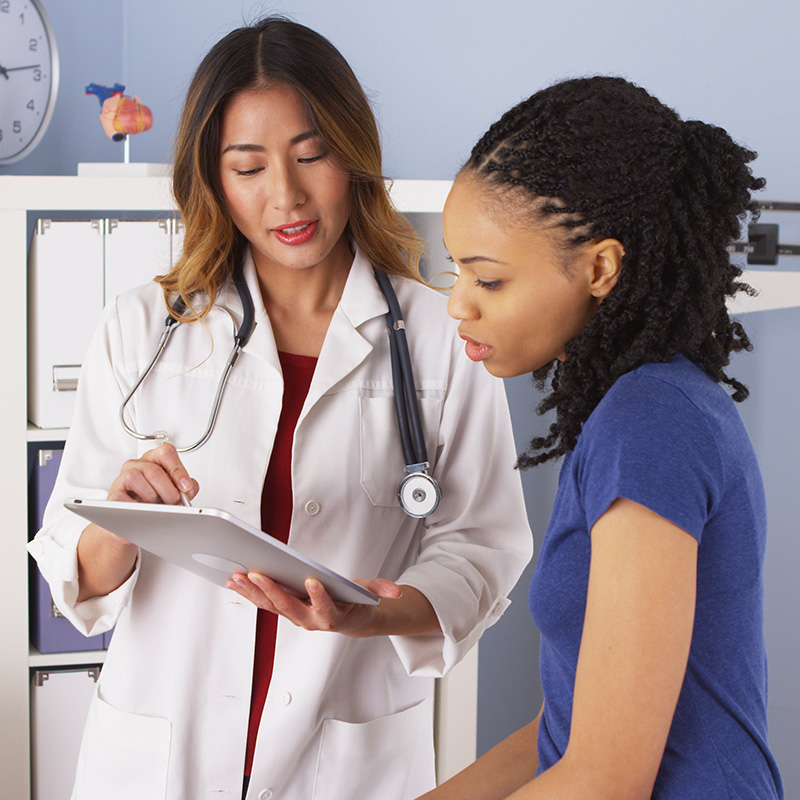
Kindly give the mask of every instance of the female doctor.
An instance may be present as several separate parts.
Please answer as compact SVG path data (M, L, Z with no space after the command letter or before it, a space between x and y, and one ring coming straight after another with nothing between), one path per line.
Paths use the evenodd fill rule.
M376 124L362 89L338 50L311 30L277 17L232 32L211 49L191 82L177 137L173 189L186 229L183 254L172 272L109 305L83 366L75 416L44 526L30 546L62 612L88 636L117 626L85 727L73 799L222 797L404 800L433 787L433 680L451 668L504 611L507 595L530 556L531 544L503 390L477 366L464 361L442 297L418 280L418 240L386 195ZM226 591L64 511L65 498L105 498L174 504L184 497L231 512L347 577L381 577L364 583L383 598L376 607L338 605L313 581L307 582L308 601L294 599L260 574L233 575ZM405 465L397 431L385 301L372 269L388 274L404 312L431 470L442 489L439 507L425 519L410 517L398 506L397 487ZM244 305L232 277L239 268L255 307L255 327L227 379L214 431L202 445L178 453L201 437ZM168 311L184 321L124 410L125 423L135 432L168 431L170 445L134 440L120 425L118 408L151 359Z

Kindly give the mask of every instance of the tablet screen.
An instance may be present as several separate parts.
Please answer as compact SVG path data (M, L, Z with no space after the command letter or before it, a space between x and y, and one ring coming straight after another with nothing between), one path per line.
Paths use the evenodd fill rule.
M64 503L66 508L150 552L223 587L234 572L258 572L281 584L293 594L306 599L305 580L311 576L320 581L334 600L347 603L378 604L379 598L375 594L294 550L288 546L221 509L81 499L77 498Z

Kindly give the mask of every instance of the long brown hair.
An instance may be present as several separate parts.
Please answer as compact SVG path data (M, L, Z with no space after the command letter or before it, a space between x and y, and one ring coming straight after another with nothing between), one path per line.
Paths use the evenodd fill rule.
M335 158L351 176L351 210L346 235L378 270L420 280L418 264L423 245L411 225L393 206L381 170L381 148L376 122L364 91L344 58L328 40L306 27L283 17L270 16L252 25L236 29L214 45L198 67L189 88L178 131L174 159L173 192L186 228L182 254L172 271L158 279L168 301L179 295L186 300L205 295L203 308L192 308L191 319L204 316L245 252L247 241L234 225L227 210L219 179L220 136L223 114L234 95L250 89L290 86L300 94L310 121Z

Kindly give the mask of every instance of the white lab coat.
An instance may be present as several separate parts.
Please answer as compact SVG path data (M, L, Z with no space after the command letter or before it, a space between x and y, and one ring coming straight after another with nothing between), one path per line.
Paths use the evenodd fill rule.
M430 460L443 492L439 508L424 523L406 516L397 505L396 488L405 471L394 413L384 298L364 257L357 255L327 334L294 438L292 470L294 504L289 545L349 578L385 577L420 589L432 603L444 633L418 637L349 638L340 634L305 631L280 620L274 671L261 722L248 797L281 800L408 800L433 786L433 680L457 662L507 607L507 596L533 551L502 384L466 359L441 295L411 280L392 278L405 315ZM237 595L141 551L133 576L112 594L77 604L77 541L86 523L61 507L70 496L103 498L124 461L149 449L123 432L118 419L119 402L151 357L166 315L160 288L154 283L119 297L106 311L83 366L74 420L44 526L30 546L61 610L87 636L116 627L83 736L74 800L240 798L252 676L256 609ZM223 508L259 528L261 493L281 408L282 376L270 323L262 303L252 260L246 259L245 276L256 307L256 328L230 375L214 433L205 445L181 457L201 488L195 504ZM128 417L142 433L165 429L177 446L201 435L242 306L232 285L204 321L180 326L158 364L129 405Z

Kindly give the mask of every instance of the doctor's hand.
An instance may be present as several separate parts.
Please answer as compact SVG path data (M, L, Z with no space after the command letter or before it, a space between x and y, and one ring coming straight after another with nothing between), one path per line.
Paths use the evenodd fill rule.
M132 459L124 463L119 475L112 484L107 500L134 502L155 503L175 505L182 503L182 495L191 500L199 491L199 483L190 477L181 460L175 447L171 444L166 443L147 452L138 459Z
M195 497L200 487L187 473L173 445L163 444L138 458L127 461L112 484L107 500L175 504L181 503L182 494L188 498ZM133 572L139 548L112 532L93 523L82 530L77 549L79 583L78 602L108 594L121 586Z
M411 587L398 585L386 579L360 580L356 582L383 598L378 605L338 603L333 600L318 580L306 579L307 601L288 593L278 584L263 575L252 572L247 575L237 573L227 582L227 586L260 608L284 617L294 624L307 630L336 632L353 637L365 637L377 635L427 633L438 629L438 622L433 614L434 623L418 612L423 605L434 611L421 593Z

